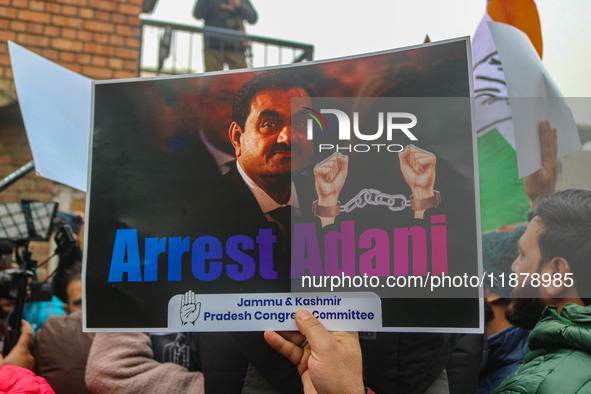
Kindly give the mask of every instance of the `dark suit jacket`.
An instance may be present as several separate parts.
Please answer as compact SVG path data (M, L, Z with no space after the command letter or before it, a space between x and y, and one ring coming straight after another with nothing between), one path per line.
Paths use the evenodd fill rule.
M269 346L264 339L262 332L232 332L228 333L192 333L193 353L198 355L198 362L204 374L206 393L241 393L249 363L256 368L259 374L277 390L283 393L302 393L300 376L295 366ZM255 237L260 228L272 228L279 239L280 234L274 224L267 221L254 196L235 167L223 177L217 187L222 192L214 202L212 209L219 213L219 220L209 228L223 239L238 233ZM276 242L274 257L275 269L278 273L279 280L268 280L258 277L258 270L254 278L239 284L235 281L220 278L211 284L217 289L227 288L231 292L290 292L289 271L289 251L284 250ZM253 257L258 256L258 251L254 251Z

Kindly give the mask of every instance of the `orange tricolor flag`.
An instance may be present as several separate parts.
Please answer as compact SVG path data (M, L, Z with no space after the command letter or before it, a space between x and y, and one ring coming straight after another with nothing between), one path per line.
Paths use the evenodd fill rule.
M539 54L542 59L543 51L543 46L540 21L536 5L533 0L488 0L487 13L493 21L511 25L526 33Z

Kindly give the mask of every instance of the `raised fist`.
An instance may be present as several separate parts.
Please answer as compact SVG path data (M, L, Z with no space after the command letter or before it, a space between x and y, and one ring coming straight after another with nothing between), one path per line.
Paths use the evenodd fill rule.
M314 167L314 172L316 189L318 196L318 204L322 206L336 206L338 201L338 196L344 185L347 176L348 168L348 157L339 153L335 153Z

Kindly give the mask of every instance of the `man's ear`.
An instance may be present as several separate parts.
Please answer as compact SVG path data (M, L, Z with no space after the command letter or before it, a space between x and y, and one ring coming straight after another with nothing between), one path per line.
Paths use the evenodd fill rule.
M241 142L240 140L242 133L241 127L234 121L230 124L229 131L229 137L232 144L234 146L235 152L236 157L239 157L241 152Z
M547 295L552 298L557 298L565 291L573 287L571 266L566 259L562 257L555 257L548 263L546 265L542 271L542 275L540 284L544 289ZM544 280L544 274L549 274L551 279L550 283ZM560 278L557 277L559 276L555 274L560 274ZM566 279L570 277L570 281Z

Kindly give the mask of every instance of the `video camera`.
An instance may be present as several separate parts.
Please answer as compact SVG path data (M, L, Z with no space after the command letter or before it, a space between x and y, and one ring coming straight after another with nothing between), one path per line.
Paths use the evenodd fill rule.
M43 287L43 283L31 283L36 276L37 261L33 260L29 245L30 241L48 241L52 233L56 232L54 239L56 244L55 254L66 254L77 244L70 224L77 225L78 231L81 224L81 218L69 214L57 212L58 206L57 202L41 202L29 200L23 200L19 203L0 203L0 254L14 254L18 268L9 268L0 273L0 297L14 301L14 306L7 320L8 328L4 335L4 342L2 352L5 357L17 342L21 332L21 322L29 286Z

